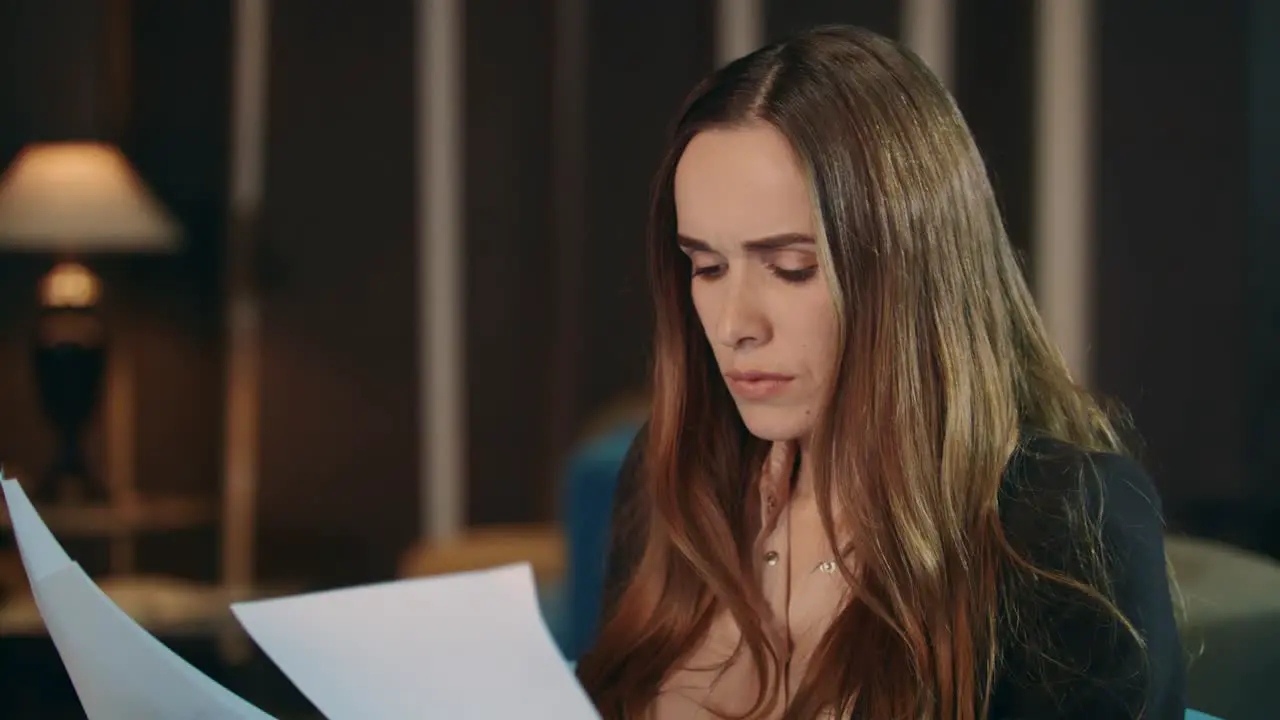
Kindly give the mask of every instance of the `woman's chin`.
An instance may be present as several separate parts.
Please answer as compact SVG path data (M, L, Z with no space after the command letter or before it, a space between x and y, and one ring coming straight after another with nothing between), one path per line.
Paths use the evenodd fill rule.
M812 413L788 408L749 408L739 407L740 414L747 429L752 435L762 440L774 442L796 440L808 436L813 427Z

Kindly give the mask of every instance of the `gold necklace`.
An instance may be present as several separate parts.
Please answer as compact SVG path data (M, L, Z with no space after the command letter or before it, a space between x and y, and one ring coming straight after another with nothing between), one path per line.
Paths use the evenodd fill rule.
M815 567L815 571L819 571L825 574L834 574L838 568L837 563L833 560L829 559L821 562Z
M838 567L837 563L832 559L827 559L818 563L811 572L821 572L825 574L833 574L837 571ZM780 559L779 553L774 550L769 550L764 555L764 560L765 564L771 567L777 565Z

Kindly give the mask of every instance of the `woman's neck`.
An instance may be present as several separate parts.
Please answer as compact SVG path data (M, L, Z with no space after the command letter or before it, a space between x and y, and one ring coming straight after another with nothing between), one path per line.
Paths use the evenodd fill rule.
M812 496L814 491L814 476L812 455L808 450L808 441L801 441L797 447L798 467L792 480L791 492L792 498L808 498Z

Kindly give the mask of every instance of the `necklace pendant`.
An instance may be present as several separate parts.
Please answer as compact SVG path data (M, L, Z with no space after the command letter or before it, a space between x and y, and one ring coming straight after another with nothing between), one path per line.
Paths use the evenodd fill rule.
M820 563L819 564L816 569L826 574L833 574L837 569L836 563L832 560L827 560Z

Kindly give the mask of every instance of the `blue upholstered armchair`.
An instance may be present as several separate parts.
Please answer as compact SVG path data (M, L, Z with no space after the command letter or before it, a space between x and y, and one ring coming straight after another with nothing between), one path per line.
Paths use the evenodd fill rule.
M562 628L564 649L568 657L576 659L593 641L599 620L600 600L603 588L605 561L610 538L611 513L618 473L630 443L639 428L639 424L625 424L597 437L578 449L569 463L562 501L567 545L566 591L563 600L567 620Z

